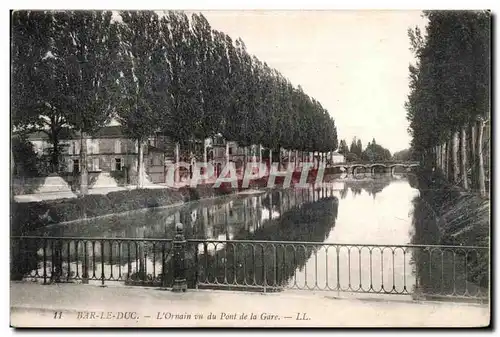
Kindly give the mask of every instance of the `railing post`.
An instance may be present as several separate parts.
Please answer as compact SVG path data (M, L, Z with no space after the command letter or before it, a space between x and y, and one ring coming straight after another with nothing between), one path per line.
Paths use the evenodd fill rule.
M186 263L185 259L186 241L184 236L183 227L183 223L176 223L176 234L173 241L174 257L174 282L172 290L174 292L184 292L187 290L186 273Z
M337 262L336 264L337 274L337 290L339 293L341 288L340 285L340 266L339 268L340 260L339 254L340 252L340 247L338 246L336 246L336 258Z
M105 283L104 262L104 240L101 240L100 245L101 249L100 253L101 261L101 287L105 287Z
M43 244L43 284L47 284L47 246L47 241L44 237Z
M87 245L88 245L87 241L84 241L83 244L83 251L82 278L82 283L87 284L89 283L88 262L88 258Z

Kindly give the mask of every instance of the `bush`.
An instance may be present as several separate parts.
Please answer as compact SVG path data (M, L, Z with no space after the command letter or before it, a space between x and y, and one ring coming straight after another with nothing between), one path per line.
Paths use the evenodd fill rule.
M110 172L110 176L115 179L115 180L119 186L123 186L127 184L127 173L126 169L122 169L124 170L116 171L112 171Z

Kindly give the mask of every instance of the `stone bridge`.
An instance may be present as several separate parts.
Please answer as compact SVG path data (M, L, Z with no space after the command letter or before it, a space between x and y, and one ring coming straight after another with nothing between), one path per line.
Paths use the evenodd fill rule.
M342 172L346 172L349 174L354 174L358 169L362 168L365 172L368 171L373 174L378 170L383 170L383 172L394 174L395 169L398 167L402 168L409 172L414 168L418 167L421 164L418 162L356 162L352 163L337 163L329 166L335 168L339 168Z

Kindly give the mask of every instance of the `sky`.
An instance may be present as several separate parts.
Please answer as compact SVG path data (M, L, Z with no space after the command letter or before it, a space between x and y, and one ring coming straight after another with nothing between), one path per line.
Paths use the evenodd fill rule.
M206 11L202 12L213 28L226 33L234 39L241 37L249 52L279 71L296 86L301 85L305 92L319 101L335 119L339 139L346 139L349 146L353 137L360 138L364 147L374 138L377 143L389 149L392 153L409 147L410 138L404 105L409 91L408 66L415 61L409 49L408 29L417 26L424 28L426 23L420 11L255 11Z

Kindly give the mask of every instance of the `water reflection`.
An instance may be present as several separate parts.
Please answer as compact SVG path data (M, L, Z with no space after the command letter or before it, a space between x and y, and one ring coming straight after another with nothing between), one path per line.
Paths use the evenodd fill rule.
M174 224L181 221L185 226L185 235L189 238L212 239L233 239L236 233L244 232L252 233L265 224L266 220L279 219L283 213L294 207L307 202L313 202L334 194L334 186L330 184L321 189L312 185L308 188L300 189L288 189L265 191L251 195L239 195L188 203L181 206L132 212L125 214L107 216L60 225L55 225L32 232L30 235L73 237L137 238L174 238Z
M68 237L102 237L118 239L112 242L70 243L48 249L49 269L52 268L52 251L64 257L60 275L70 274L81 277L84 273L83 265L89 266L90 277L120 280L145 281L158 284L163 279L171 280L171 246L162 243L118 241L122 238L174 238L174 224L181 221L185 226L185 234L188 239L302 241L353 244L407 244L410 238L412 198L418 193L405 180L384 176L362 180L334 180L321 187L312 185L303 189L277 189L251 195L240 195L189 203L182 206L134 212L50 227L32 234ZM197 277L214 283L229 277L235 282L252 280L252 285L272 284L288 287L338 285L343 289L355 284L364 289L381 286L383 277L387 286L403 289L412 285L408 252L398 251L393 254L380 251L372 256L367 249L357 250L345 247L337 251L331 246L316 247L310 246L255 246L237 247L221 242L215 244L202 244L190 245L187 256L193 280ZM31 253L30 263L23 263L27 268L34 274L42 275L41 249L24 250ZM378 276L369 275L369 267L381 271ZM387 284L393 275L397 276L397 283ZM89 259L83 263L86 255Z
M200 283L211 284L242 285L257 287L269 286L280 287L285 285L291 278L302 270L314 251L313 247L305 245L288 245L284 242L273 244L246 244L218 242L214 243L203 242L195 246L193 255L197 257L198 268L194 267L189 269L199 273L196 277L191 274L189 279L193 281L197 278ZM324 197L319 199L284 210L277 219L265 219L262 226L252 233L239 232L235 236L236 240L242 239L258 241L290 241L323 242L334 225L337 213L338 203L336 197ZM285 196L291 197L293 193L282 193L281 197L283 201Z

